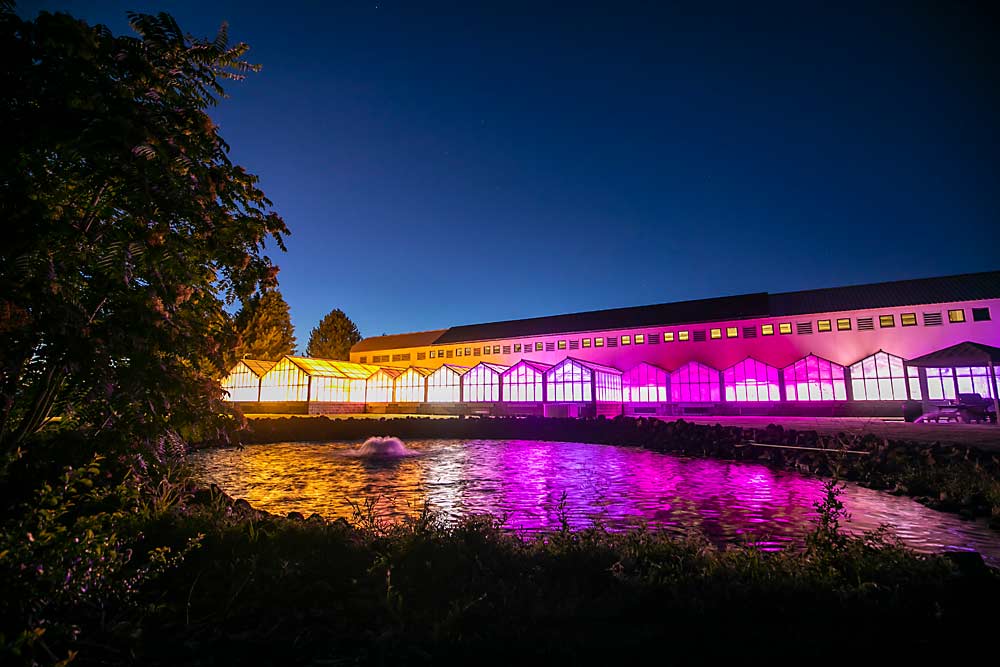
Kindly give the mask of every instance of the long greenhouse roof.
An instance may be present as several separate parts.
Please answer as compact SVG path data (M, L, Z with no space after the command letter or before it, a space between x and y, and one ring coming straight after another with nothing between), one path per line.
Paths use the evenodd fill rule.
M513 339L536 336L643 327L665 326L768 317L780 317L806 314L1000 298L1000 271L987 272L778 293L766 292L639 306L458 326L440 330L366 338L352 348L352 352L453 344L490 340Z
M287 356L288 360L309 375L319 377L330 377L352 379L366 379L379 370L379 366L346 361Z

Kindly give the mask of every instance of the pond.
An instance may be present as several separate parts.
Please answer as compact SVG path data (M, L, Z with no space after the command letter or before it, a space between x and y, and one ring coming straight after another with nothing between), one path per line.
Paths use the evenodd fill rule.
M633 448L581 443L516 440L421 440L404 443L418 455L395 458L366 458L352 455L361 442L283 443L201 451L194 455L197 474L203 482L215 482L231 496L248 500L254 507L282 515L295 511L329 518L352 518L355 507L376 500L375 511L388 520L419 514L425 503L448 520L483 512L506 518L506 527L527 532L558 528L564 517L572 528L590 527L596 521L615 531L645 522L649 527L684 534L697 529L717 544L753 541L770 550L801 544L816 515L814 504L824 496L824 479L775 469L756 463L684 458ZM888 524L908 546L921 551L977 550L992 564L1000 564L1000 534L981 521L969 521L924 507L911 499L848 484L842 498L851 519L846 528L853 533Z

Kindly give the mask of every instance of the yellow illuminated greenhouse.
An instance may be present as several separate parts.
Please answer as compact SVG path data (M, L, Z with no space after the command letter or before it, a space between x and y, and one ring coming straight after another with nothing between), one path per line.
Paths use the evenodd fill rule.
M260 403L267 404L302 403L308 406L308 413L344 412L363 411L366 400L367 380L381 369L374 365L323 359L285 356L278 362L260 379Z
M260 402L260 388L261 378L274 367L276 362L250 359L242 359L231 370L229 374L222 382L222 387L227 393L226 400L234 402Z

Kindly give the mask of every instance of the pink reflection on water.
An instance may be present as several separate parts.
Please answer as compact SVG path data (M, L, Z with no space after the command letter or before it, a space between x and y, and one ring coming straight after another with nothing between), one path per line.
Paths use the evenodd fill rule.
M814 504L823 497L823 479L770 469L759 464L701 459L684 459L638 449L577 443L519 441L414 441L405 444L422 456L396 460L371 461L338 455L358 443L286 443L200 453L196 459L205 479L218 482L226 491L272 513L316 512L328 518L352 516L352 502L363 504L366 498L380 497L377 512L389 521L415 515L427 503L448 520L471 514L487 513L507 517L507 527L526 532L559 529L562 515L573 530L599 523L614 531L642 523L681 535L697 530L718 544L752 541L769 550L801 543L815 516ZM933 511L911 500L849 485L842 498L853 519L846 528L856 533L888 523L906 544L921 550L976 549L992 562L1000 562L1000 535L980 523Z

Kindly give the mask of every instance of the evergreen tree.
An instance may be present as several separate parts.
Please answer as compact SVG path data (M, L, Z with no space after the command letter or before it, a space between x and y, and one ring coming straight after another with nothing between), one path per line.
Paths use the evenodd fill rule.
M277 288L251 297L236 316L236 323L240 342L236 350L236 359L247 358L274 361L278 360L284 355L294 353L296 342L290 316L289 306Z
M346 315L341 309L334 309L322 319L318 326L312 330L307 348L307 355L311 357L331 359L348 360L351 347L361 339L361 335L357 327Z

